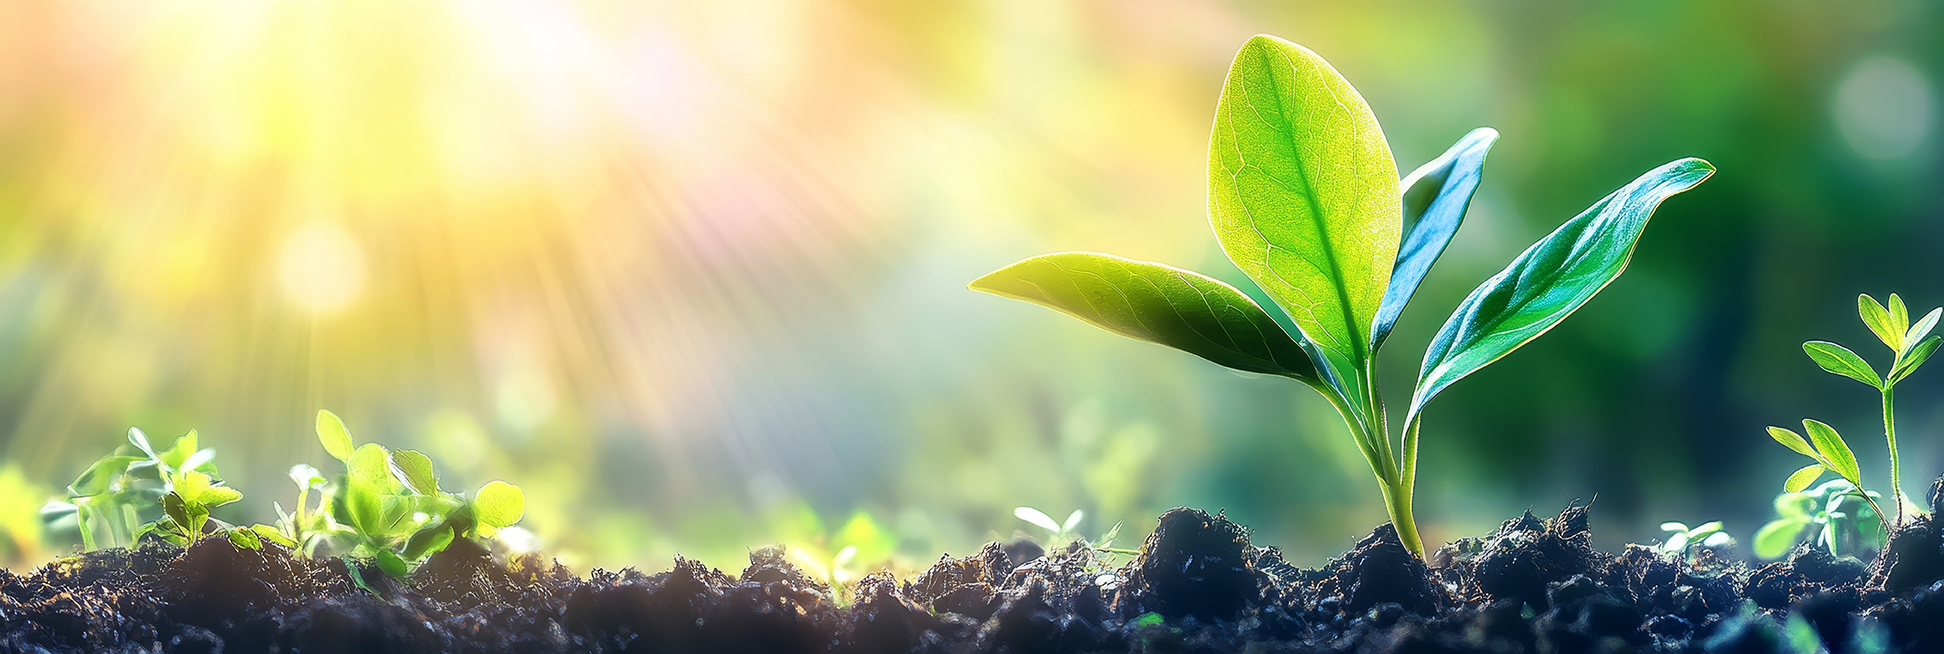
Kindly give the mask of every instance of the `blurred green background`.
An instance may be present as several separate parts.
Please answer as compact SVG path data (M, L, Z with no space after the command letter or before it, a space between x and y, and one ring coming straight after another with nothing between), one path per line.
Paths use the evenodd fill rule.
M1366 96L1406 172L1481 124L1503 132L1465 226L1400 323L1384 364L1392 398L1405 397L1425 342L1461 297L1535 239L1644 170L1684 155L1709 158L1721 173L1661 208L1627 274L1563 327L1450 390L1428 414L1417 509L1428 542L1479 533L1529 507L1542 514L1594 497L1597 545L1652 540L1657 522L1720 520L1746 540L1799 457L1770 442L1761 427L1816 416L1846 431L1874 484L1886 478L1872 392L1816 370L1798 344L1828 338L1886 358L1854 316L1855 294L1900 292L1918 311L1944 303L1936 73L1944 63L1938 8L1917 1L1323 2L998 1L363 2L330 3L22 2L0 7L0 526L20 542L2 549L17 566L72 548L58 533L36 546L33 509L136 425L161 439L197 427L245 500L218 517L261 521L296 495L282 473L292 462L328 463L309 429L317 408L336 410L359 438L428 451L457 489L502 477L528 489L528 529L570 566L662 568L676 552L737 570L747 549L782 540L816 557L858 544L860 561L915 565L1029 528L1011 509L1086 510L1089 535L1123 522L1126 544L1171 505L1223 509L1302 565L1316 565L1385 519L1370 473L1329 405L1298 384L1228 372L1187 355L1111 335L1044 309L966 291L969 279L1025 256L1067 248L1107 251L1243 280L1215 246L1204 215L1206 139L1227 62L1250 34L1275 33L1322 53ZM1918 493L1944 465L1944 375L1924 370L1899 392L1907 489Z

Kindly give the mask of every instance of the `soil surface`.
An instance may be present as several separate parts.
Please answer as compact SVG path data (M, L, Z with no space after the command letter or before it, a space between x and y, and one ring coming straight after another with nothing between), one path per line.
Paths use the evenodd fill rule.
M536 555L504 561L464 539L425 563L405 585L364 569L377 594L355 588L342 561L300 559L270 543L261 551L238 550L220 537L184 549L159 544L89 553L50 564L27 576L0 570L0 652L707 652L711 653L1208 652L1944 652L1944 532L1920 516L1871 565L1802 547L1786 561L1755 567L1702 550L1691 562L1635 545L1616 555L1591 549L1589 508L1575 504L1548 521L1526 513L1485 536L1449 543L1424 562L1410 555L1387 524L1321 569L1294 568L1274 548L1251 546L1246 529L1222 517L1187 508L1168 511L1133 560L1110 567L1099 553L1077 545L1041 556L1038 548L992 544L964 558L947 556L910 580L874 573L854 585L840 608L827 587L787 563L778 548L756 551L748 567L733 575L682 558L660 573L594 571L585 580Z

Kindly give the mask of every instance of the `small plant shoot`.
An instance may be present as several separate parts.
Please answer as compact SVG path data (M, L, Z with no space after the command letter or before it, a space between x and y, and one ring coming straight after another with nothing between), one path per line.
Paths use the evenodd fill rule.
M1866 293L1857 298L1859 318L1893 355L1889 365L1881 374L1849 348L1829 341L1810 341L1803 344L1804 352L1823 370L1870 386L1880 393L1883 430L1889 452L1891 500L1896 509L1893 525L1903 523L1904 506L1908 501L1901 489L1901 470L1894 416L1894 389L1896 384L1908 377L1936 351L1944 337L1930 335L1944 312L1944 308L1934 308L1913 325L1904 300L1893 292L1887 307ZM1791 492L1801 490L1820 473L1811 473L1811 468L1804 468L1791 477ZM1800 484L1794 484L1796 476L1812 475ZM1844 477L1860 488L1860 481L1851 476Z
M1659 548L1662 553L1677 556L1684 559L1692 558L1698 548L1716 549L1730 547L1735 543L1735 539L1723 530L1724 526L1721 521L1711 521L1692 528L1682 522L1666 522L1661 525L1662 531L1669 532L1669 536Z
M1755 555L1765 559L1780 559L1799 543L1810 542L1838 557L1854 557L1868 550L1880 550L1887 541L1887 532L1875 502L1881 496L1873 491L1859 493L1856 486L1847 480L1835 479L1824 483L1813 489L1784 492L1774 499L1777 518L1766 524L1755 534L1752 545Z
M1067 252L1028 258L972 282L971 289L1051 307L1115 333L1180 349L1235 370L1286 377L1316 389L1336 408L1377 478L1391 521L1405 545L1421 559L1425 552L1412 513L1420 423L1426 406L1443 389L1549 331L1621 274L1650 216L1661 202L1702 182L1715 170L1702 159L1681 159L1651 170L1567 221L1473 291L1439 329L1424 357L1399 437L1393 437L1377 377L1376 357L1409 300L1456 232L1482 176L1484 158L1499 134L1488 127L1474 130L1437 158L1400 179L1389 146L1371 110L1353 87L1316 53L1283 39L1257 35L1237 53L1219 99L1209 149L1208 217L1217 239L1231 261L1291 319L1298 330L1290 334L1243 292L1212 277L1170 266L1099 253Z

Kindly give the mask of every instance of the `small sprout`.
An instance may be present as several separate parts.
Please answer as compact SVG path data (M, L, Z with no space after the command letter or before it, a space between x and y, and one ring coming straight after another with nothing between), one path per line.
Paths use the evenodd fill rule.
M208 509L235 501L241 494L219 484L213 450L200 448L198 434L193 430L174 440L168 449L158 451L142 429L131 427L126 436L127 444L91 464L68 488L67 499L50 502L42 508L42 518L51 526L75 525L87 550L134 545L141 537L153 533L178 544L190 544L202 534L201 527L208 522Z
M1680 522L1669 522L1661 524L1661 530L1672 533L1659 548L1662 553L1676 555L1684 558L1691 558L1697 548L1717 549L1732 546L1736 541L1723 530L1723 523L1719 521L1713 521L1691 528Z
M1826 482L1809 491L1782 493L1775 498L1774 507L1778 517L1766 524L1755 534L1752 545L1756 555L1766 560L1784 557L1798 542L1812 542L1837 556L1855 556L1867 550L1881 549L1887 540L1874 500L1881 497L1875 492L1857 493L1855 484L1841 479Z
M1820 367L1827 372L1852 379L1876 389L1880 394L1884 432L1889 452L1892 502L1898 506L1894 525L1902 522L1903 507L1907 502L1901 488L1901 473L1894 418L1894 386L1918 368L1935 352L1944 338L1930 335L1944 312L1944 308L1934 308L1914 325L1909 322L1908 308L1900 296L1891 293L1888 308L1867 294L1857 296L1858 314L1864 324L1894 355L1889 367L1881 374L1850 349L1832 342L1810 341L1803 344L1804 352ZM1805 488L1821 473L1811 466L1798 470L1789 480L1791 493ZM1845 475L1852 483L1861 485L1853 475Z
M1799 433L1780 427L1768 427L1768 433L1773 439L1792 450L1809 457L1816 462L1792 473L1784 483L1784 493L1796 493L1806 488L1825 472L1834 472L1853 488L1861 488L1860 470L1852 451L1837 431L1826 424L1812 419L1805 419L1803 425L1810 438L1806 441ZM1873 493L1857 495L1870 504L1874 516L1885 515L1876 506Z
M1084 511L1076 510L1070 513L1064 522L1056 522L1046 513L1033 507L1021 506L1014 509L1015 517L1032 524L1048 532L1048 546L1060 546L1078 539L1075 529L1084 518Z

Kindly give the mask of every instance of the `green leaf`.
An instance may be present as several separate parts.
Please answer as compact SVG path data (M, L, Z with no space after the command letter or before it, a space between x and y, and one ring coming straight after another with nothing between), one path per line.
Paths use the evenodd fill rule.
M525 502L523 492L516 486L496 480L487 483L475 493L473 503L479 523L498 529L509 527L518 522L524 515Z
M1889 298L1888 305L1888 310L1890 318L1890 324L1899 335L1905 333L1910 326L1907 306L1898 294L1892 293ZM1907 340L1899 339L1900 343L1907 344Z
M1809 521L1809 511L1814 508L1817 502L1817 497L1809 493L1798 492L1794 493L1785 492L1775 497L1773 501L1774 508L1778 515L1793 518L1799 518L1805 521Z
M189 461L199 450L199 437L194 429L182 436L177 438L169 450L157 454L156 458L169 468L178 470L187 469L194 469L194 465L187 465Z
M1468 133L1442 155L1417 169L1401 181L1403 235L1387 289L1375 318L1371 340L1371 352L1377 351L1388 337L1396 321L1430 269L1459 228L1474 193L1480 182L1486 154L1499 136L1496 130L1482 126Z
M364 580L360 564L350 556L346 555L341 557L349 579L354 586L375 596L380 594Z
M1267 35L1252 37L1235 56L1221 96L1210 143L1209 214L1216 236L1230 259L1280 305L1320 354L1327 378L1343 392L1368 360L1373 321L1386 292L1400 240L1401 206L1395 162L1376 119L1358 92L1322 58L1304 47Z
M1843 346L1831 342L1821 341L1804 342L1803 348L1810 358L1825 371L1853 379L1880 389L1883 384L1881 377L1857 355Z
M1903 328L1894 323L1888 311L1872 297L1866 294L1860 294L1857 301L1860 318L1881 341L1893 351L1902 351Z
M1072 532L1084 518L1084 511L1077 509L1068 515L1066 520L1062 522L1060 529L1058 531L1063 533Z
M436 475L429 457L417 451L411 450L398 450L390 452L390 464L393 475L414 492L424 495L436 495L439 491Z
M341 419L335 414L327 410L320 410L317 415L315 429L320 442L330 455L342 461L348 462L353 452L353 440Z
M165 514L174 521L177 526L186 532L189 528L193 519L189 512L189 505L180 494L172 492L163 496L161 503Z
M127 440L150 458L156 458L156 454L143 431L138 428L131 427L127 434Z
M334 497L333 508L337 518L352 527L360 533L370 536L378 535L382 527L383 503L382 490L369 482L356 477L348 476L341 492Z
M1704 523L1687 532L1690 538L1697 541L1702 540L1711 535L1722 531L1724 524L1719 521L1713 521Z
M409 566L398 554L386 549L380 549L375 552L375 560L378 567L384 572L395 579L402 581L407 580L409 573Z
M1773 439L1792 450L1821 462L1821 457L1816 453L1802 436L1793 431L1781 427L1769 426L1766 431Z
M239 549L258 550L262 549L262 540L254 531L247 529L229 529L224 532L231 544Z
M1590 300L1623 271L1649 218L1663 200L1705 181L1715 170L1706 161L1690 158L1670 162L1647 173L1603 199L1524 251L1509 266L1479 286L1465 299L1437 333L1424 358L1418 384L1405 424L1410 424L1433 397L1454 382L1478 370L1545 333Z
M329 482L318 469L308 464L301 463L292 466L288 472L289 477L300 489L316 488Z
M348 475L372 484L385 492L401 486L391 469L390 454L387 449L377 443L368 443L357 448L346 462Z
M1684 523L1678 522L1664 522L1659 526L1663 531L1685 533L1690 529Z
M1795 543L1797 537L1808 522L1801 520L1781 519L1767 523L1754 535L1753 550L1762 559L1776 559L1784 556Z
M1799 492L1805 489L1828 469L1819 463L1809 465L1799 469L1793 473L1785 480L1784 491L1790 493Z
M209 508L219 507L240 500L242 496L241 492L225 486L214 486L204 490L196 500L200 504Z
M1060 532L1059 525L1052 517L1040 510L1032 507L1017 507L1014 511L1015 517L1051 532Z
M454 539L454 531L452 526L448 524L441 524L435 527L423 529L414 534L408 542L403 557L416 560L445 549Z
M1935 308L1906 331L1903 342L1907 348L1920 341L1931 332L1939 321L1940 315L1944 315L1944 308Z
M1944 337L1932 336L1913 346L1900 360L1891 373L1887 383L1894 384L1909 376L1930 357L1936 351Z
M276 528L269 525L258 524L250 527L250 531L254 532L260 538L271 541L288 548L293 548L297 546L297 542L286 536Z
M142 459L132 456L108 456L98 460L86 470L70 485L68 490L70 497L91 497L109 491L112 487L114 481L126 471L129 465Z
M1854 484L1860 485L1860 475L1857 462L1851 450L1836 430L1824 423L1811 419L1805 419L1803 423L1809 439L1821 456L1826 465L1840 476Z
M1104 254L1073 252L1031 257L973 281L970 289L1050 307L1117 334L1173 347L1228 367L1251 372L1285 375L1312 381L1318 378L1307 353L1254 301L1231 286L1191 271Z

